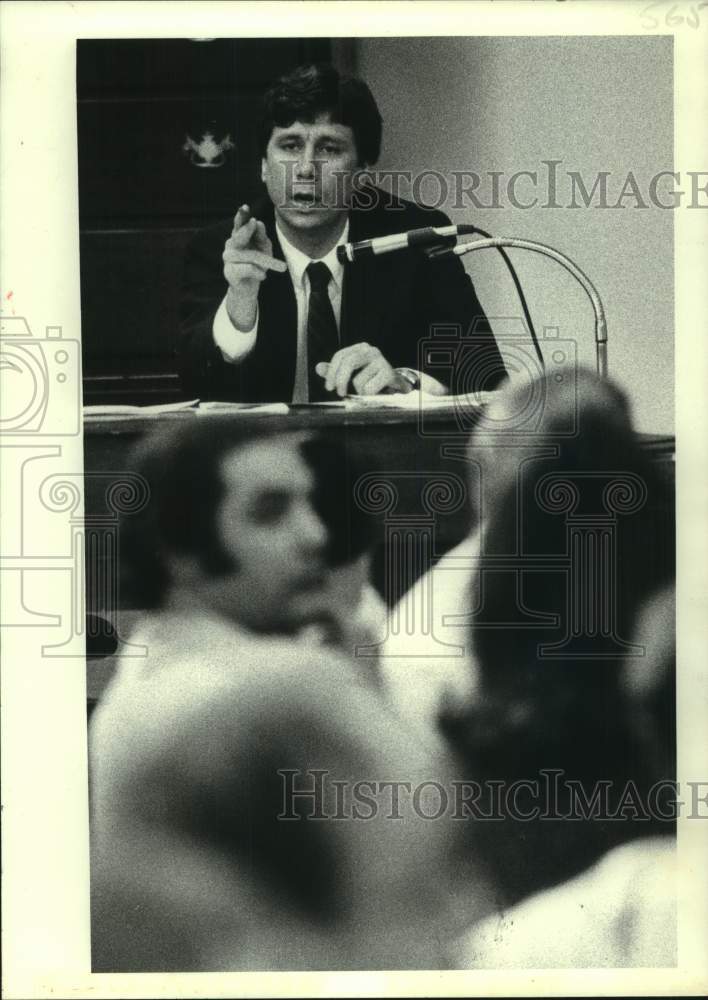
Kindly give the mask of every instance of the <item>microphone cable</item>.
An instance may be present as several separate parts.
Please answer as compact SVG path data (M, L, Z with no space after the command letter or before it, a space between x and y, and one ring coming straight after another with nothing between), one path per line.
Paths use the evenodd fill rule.
M432 259L455 247L458 236L478 234L487 239L494 239L492 235L472 224L464 224L441 227L427 227L391 236L369 239L356 243L348 243L337 247L337 259L343 264L352 263L360 255L381 254L402 249L419 247ZM519 278L504 247L498 246L498 250L505 263L514 284L541 369L545 372L545 363L535 329Z
M501 247L497 247L500 254L506 265L516 289L517 293L534 347L536 353L543 372L545 373L545 363L538 339L523 291L522 287L515 270L505 248ZM494 238L491 234L475 226L470 225L467 229L489 239Z

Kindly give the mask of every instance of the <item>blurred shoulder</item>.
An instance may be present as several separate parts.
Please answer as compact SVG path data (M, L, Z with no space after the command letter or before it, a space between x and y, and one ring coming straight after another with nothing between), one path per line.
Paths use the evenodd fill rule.
M477 923L460 943L460 952L454 957L458 966L468 968L526 968L668 966L675 964L676 901L675 897L676 855L673 837L664 836L637 840L613 849L588 870L568 881L530 897L505 912L496 914Z

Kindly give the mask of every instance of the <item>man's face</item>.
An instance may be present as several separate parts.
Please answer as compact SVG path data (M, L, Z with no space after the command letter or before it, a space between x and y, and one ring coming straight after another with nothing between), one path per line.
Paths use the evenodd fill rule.
M324 599L326 530L312 506L313 478L299 451L296 439L258 441L237 448L223 458L219 472L226 491L216 516L223 546L234 558L236 566L233 572L204 580L201 597L216 611L239 624L256 631L277 632L293 631L320 617Z
M342 224L347 211L351 188L351 174L357 165L357 152L353 132L349 126L331 122L329 113L322 113L311 123L294 122L289 128L274 127L262 163L262 176L281 224L297 232L329 231Z

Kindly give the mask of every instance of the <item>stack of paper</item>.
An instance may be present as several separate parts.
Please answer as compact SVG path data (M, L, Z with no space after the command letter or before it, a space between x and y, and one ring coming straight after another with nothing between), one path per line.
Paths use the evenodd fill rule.
M240 412L271 414L286 414L290 411L288 405L282 402L270 403L246 403L214 401L200 402L196 414L201 415L213 413L223 413Z
M343 408L349 410L397 409L410 411L453 410L468 409L486 405L495 394L484 392L457 395L435 396L415 390L409 393L398 393L369 396L351 395L342 400L323 403L301 404L295 405L293 409ZM149 416L190 411L200 415L215 413L238 413L287 414L291 408L285 403L245 403L221 401L200 401L196 399L174 403L150 405L137 405L115 404L84 406L84 415L92 417Z
M159 414L194 410L199 404L199 399L163 404L141 405L114 404L98 405L88 405L83 407L84 416L136 416L152 414Z
M494 395L489 392L480 392L456 395L436 396L417 390L407 393L384 394L373 396L348 396L346 400L347 407L353 409L369 408L374 409L380 408L410 410L464 409L468 412L469 408L485 406Z

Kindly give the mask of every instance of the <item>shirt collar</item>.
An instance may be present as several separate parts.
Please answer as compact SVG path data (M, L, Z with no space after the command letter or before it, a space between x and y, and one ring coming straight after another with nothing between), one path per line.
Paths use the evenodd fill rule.
M287 266L295 286L302 286L305 271L312 259L291 244L287 239L276 221L275 227ZM335 246L328 254L319 260L327 265L337 287L341 292L344 267L337 259ZM349 221L347 217L343 231L337 245L348 242L349 230Z

